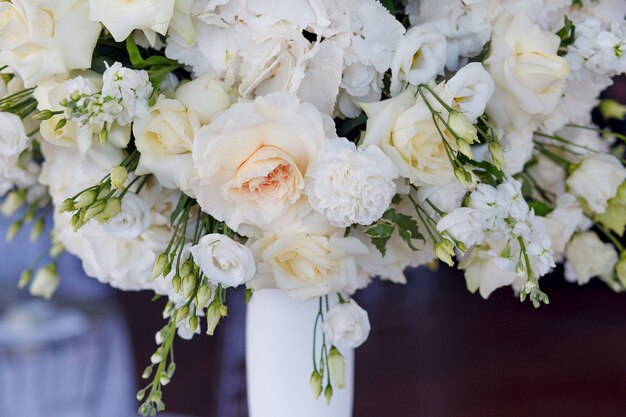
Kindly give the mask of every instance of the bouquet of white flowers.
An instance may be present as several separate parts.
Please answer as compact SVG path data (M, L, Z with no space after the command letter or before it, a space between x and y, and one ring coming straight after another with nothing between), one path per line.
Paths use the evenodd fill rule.
M344 384L342 351L363 344L370 330L367 315L350 297L374 277L404 283L403 269L441 261L464 270L468 289L485 297L506 285L536 306L549 301L540 288L540 278L564 261L566 279L583 284L597 276L618 292L626 288L626 252L621 241L626 224L626 170L623 157L625 136L593 126L590 113L598 104L605 118L625 118L626 107L614 101L599 102L598 94L612 83L611 77L626 72L626 4L621 0L276 0L88 0L14 0L0 2L0 193L4 215L21 214L9 231L9 239L31 222L33 239L43 232L47 206L54 206L53 244L48 263L26 270L19 283L48 298L59 283L54 260L65 250L80 258L87 274L122 290L148 290L168 299L164 313L167 323L157 334L158 347L144 376L152 381L139 395L142 416L162 411L161 389L174 374L173 343L176 334L189 339L203 328L210 335L227 312L228 291L244 285L248 299L259 289L278 289L298 300L320 299L319 312L309 323L326 336L313 347L312 390L329 399ZM339 301L329 308L329 296Z

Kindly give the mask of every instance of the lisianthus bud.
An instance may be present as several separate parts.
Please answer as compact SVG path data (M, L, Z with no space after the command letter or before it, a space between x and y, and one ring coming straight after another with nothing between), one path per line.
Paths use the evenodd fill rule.
M26 190L19 190L8 193L1 207L0 206L0 211L4 216L9 217L16 213L24 204L26 200Z
M460 153L471 159L473 159L473 154L470 146L469 143L462 139L456 141L457 145L457 148Z
M53 117L54 113L52 111L48 110L44 110L38 113L33 116L33 119L39 121L44 121L49 119Z
M97 216L105 210L106 206L106 202L103 200L97 200L86 209L84 216L84 220L87 221Z
M449 129L451 129L458 136L462 139L471 144L478 141L477 129L471 122L463 113L457 112L453 112L450 116L448 122Z
M32 270L28 270L24 271L20 276L18 283L18 288L22 289L23 288L31 281L33 274Z
M190 273L185 276L184 277L182 281L182 289L183 295L185 299L189 299L192 295L195 288L196 280L195 275Z
M176 321L177 323L183 320L188 317L189 313L190 310L188 305L185 305L179 309L178 310L176 314Z
M45 229L45 220L40 218L33 225L31 229L30 237L30 241L33 242L37 241Z
M112 168L110 176L111 184L114 188L118 188L122 186L126 181L128 177L128 171L125 167L121 166L116 166Z
M438 258L442 261L450 266L454 266L454 262L451 256L454 252L449 251L446 242L449 244L450 242L446 240L443 240L435 244L435 253Z
M95 202L97 196L95 192L96 191L91 190L81 193L78 197L74 205L75 208L78 209L84 208L89 206L93 203Z
M329 353L328 358L328 363L331 379L337 388L343 388L346 386L345 379L345 362L344 358L334 345L332 346Z
M196 306L200 308L202 308L207 305L211 297L212 293L212 292L211 288L207 285L202 285L198 290L198 291L196 295Z
M59 130L63 128L67 124L67 120L64 118L61 118L55 127L55 130Z
M58 258L65 250L65 248L63 244L59 242L54 242L49 251L49 256L53 258Z
M222 304L218 299L214 299L209 306L207 310L207 334L212 336L222 316L222 308L221 310Z
M180 294L182 290L182 277L181 279L180 275L175 275L172 279L172 286L174 290L177 294Z
M194 315L190 318L189 323L190 329L194 332L195 332L198 326L198 322L199 322L198 316Z
M8 242L12 241L19 232L23 226L23 222L22 221L19 221L12 223L9 227L7 231L6 238L7 242Z
M472 176L468 171L462 168L458 167L454 170L455 178L458 180L460 184L467 188L471 187L473 185Z
M60 205L59 210L60 213L73 211L75 208L73 199L69 198L68 198Z
M161 351L160 347L151 357L151 361L153 364L157 364L161 362L163 359L162 349Z
M52 263L42 268L37 272L29 289L31 295L41 297L47 299L51 298L60 283L60 278L57 272L56 264Z
M333 394L333 389L331 385L330 384L326 386L324 393L327 405L331 405L330 404Z
M105 127L105 129L102 129L99 134L100 143L104 145L108 140L108 131Z
M496 142L491 142L488 146L489 151L492 157L492 159L494 163L494 165L500 169L501 169L504 164L504 152L500 143Z
M114 217L118 215L121 211L121 200L118 198L111 198L106 201L105 209L101 213L96 216L96 219L101 222L107 222Z
M152 278L154 279L162 275L163 275L167 265L169 265L169 260L167 254L163 253L158 256L158 257L156 262L153 268L152 274Z
M311 376L310 381L310 385L315 399L318 399L321 394L323 389L322 380L322 375L316 370L314 370Z
M620 103L615 100L610 99L606 99L601 101L599 109L604 119L606 120L610 119L623 120L626 118L626 106Z

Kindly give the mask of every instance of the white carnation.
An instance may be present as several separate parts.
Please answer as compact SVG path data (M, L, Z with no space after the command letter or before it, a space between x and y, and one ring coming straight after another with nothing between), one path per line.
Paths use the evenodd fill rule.
M397 169L388 157L377 146L369 146L357 150L354 144L343 138L337 138L327 142L322 153L311 166L307 174L306 192L312 208L326 215L332 225L336 227L347 227L353 224L369 225L380 218L389 206L396 191L394 180L398 175Z

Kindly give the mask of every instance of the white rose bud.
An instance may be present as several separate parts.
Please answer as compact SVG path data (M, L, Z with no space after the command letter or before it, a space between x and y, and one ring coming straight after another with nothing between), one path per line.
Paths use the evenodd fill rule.
M334 305L328 312L324 324L324 331L329 341L329 343L343 349L353 349L358 347L363 344L368 337L371 329L367 312L360 307L353 299L348 302Z
M201 270L211 282L227 287L236 287L243 284L253 278L256 271L253 255L250 249L226 236L221 234L211 234L203 237L196 246L193 246L190 250L195 261L199 266Z

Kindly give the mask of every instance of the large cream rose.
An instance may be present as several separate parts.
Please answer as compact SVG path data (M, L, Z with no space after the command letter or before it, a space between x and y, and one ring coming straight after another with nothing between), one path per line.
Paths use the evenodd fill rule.
M286 93L273 93L249 103L239 103L222 113L209 125L202 128L195 137L193 148L194 175L191 181L191 188L203 210L217 219L226 222L232 229L245 234L255 233L249 226L265 229L274 229L281 221L288 224L300 208L308 209L304 192L304 178L311 163L319 154L328 136L325 132L324 116L312 105L300 102L294 95Z
M41 80L58 75L66 75L71 69L90 68L93 51L101 30L101 25L88 19L88 3L80 0L53 0L44 2L40 1L15 0L11 2L0 2L0 62L6 63L20 75L27 87L33 86Z
M490 54L484 65L494 79L496 86L495 94L487 105L487 112L501 128L512 125L516 128L524 127L535 115L547 115L555 109L565 89L569 68L566 60L556 54L560 44L559 37L543 30L535 24L522 12L513 16L503 12L495 22L492 39Z
M442 139L429 109L423 99L418 94L416 99L416 89L411 87L401 94L393 98L376 103L361 104L369 118L367 124L364 145L377 145L395 163L401 176L409 179L412 184L418 186L447 184L454 178L454 173ZM427 95L430 105L438 111L442 110L434 97ZM451 135L447 140L451 147L455 149L456 145ZM441 131L445 133L445 127L440 125Z

